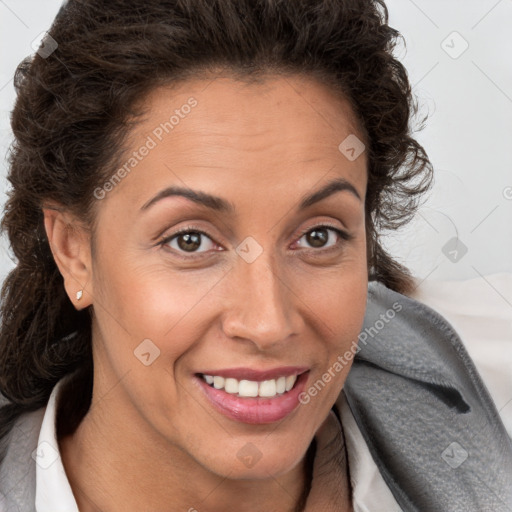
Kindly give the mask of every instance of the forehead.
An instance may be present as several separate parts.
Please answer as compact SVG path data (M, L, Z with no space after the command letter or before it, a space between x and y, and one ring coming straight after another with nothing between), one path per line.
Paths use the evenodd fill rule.
M214 135L217 130L230 130L241 135L245 134L254 137L267 134L272 128L280 127L280 138L294 137L301 134L317 141L331 131L335 141L345 132L360 134L357 119L348 101L341 95L311 77L295 75L285 76L270 75L250 81L227 77L198 78L179 83L172 87L157 87L144 100L144 108L147 114L137 131L147 132L152 129L156 122L171 121L173 135L180 135L188 128L199 134L209 133ZM191 113L186 105L193 99L196 104ZM174 111L180 118L171 120ZM300 117L303 121L298 125L294 122ZM188 118L187 123L180 123L185 117ZM324 140L328 145L331 140Z
M340 144L349 137L362 138L356 118L347 100L313 79L300 76L270 76L256 82L246 82L227 77L207 78L188 80L172 87L160 87L152 91L142 103L144 115L129 137L129 150L125 156L124 163L131 161L129 176L120 186L133 189L127 192L131 202L144 202L144 198L161 185L172 183L217 191L224 186L247 188L254 193L259 189L292 187L301 182L314 184L323 177L342 176L352 181L363 198L366 186L366 154L351 162L340 149ZM145 153L142 157L132 152Z

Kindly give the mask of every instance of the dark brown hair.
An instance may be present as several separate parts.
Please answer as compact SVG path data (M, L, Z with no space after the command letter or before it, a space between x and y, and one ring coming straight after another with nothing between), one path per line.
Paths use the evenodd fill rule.
M385 252L379 238L384 231L397 229L412 217L422 194L431 184L432 168L424 150L411 135L411 120L416 108L405 68L392 54L400 35L388 25L388 12L382 0L69 0L59 13L49 33L58 46L50 55L36 54L19 65L16 75L17 100L11 117L15 140L10 151L9 181L12 185L1 226L7 232L17 263L3 284L1 299L0 362L0 391L11 402L0 410L0 438L4 436L20 413L44 406L54 385L64 376L76 371L80 377L75 382L77 407L73 414L75 428L89 407L92 387L91 308L77 312L68 298L50 250L43 223L42 205L53 201L93 225L97 203L92 191L111 177L117 166L132 122L140 113L136 106L155 87L222 69L241 79L271 74L290 73L316 77L344 96L351 104L365 138L368 163L366 211L369 280L377 279L398 292L407 293L413 287L409 272Z

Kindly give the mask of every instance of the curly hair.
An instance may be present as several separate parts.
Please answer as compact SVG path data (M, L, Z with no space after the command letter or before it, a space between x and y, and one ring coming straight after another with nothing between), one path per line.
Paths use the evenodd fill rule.
M413 283L410 273L384 250L379 239L383 231L396 229L411 219L432 180L432 167L422 146L412 137L411 120L417 108L405 68L392 54L401 35L388 25L388 12L383 0L67 0L48 32L58 46L51 55L36 54L21 63L14 78L18 96L12 115L13 142L9 156L9 193L1 226L7 233L18 264L6 278L1 292L0 369L0 391L10 402L0 410L0 439L7 434L18 415L44 406L55 384L64 376L76 372L71 430L76 427L89 407L92 390L91 308L77 311L67 296L44 229L42 206L54 202L93 225L97 204L92 191L116 170L142 99L160 84L172 84L222 68L236 78L249 80L260 75L291 73L318 78L350 102L365 138L368 179L365 207L369 280L378 280L402 294L411 291Z

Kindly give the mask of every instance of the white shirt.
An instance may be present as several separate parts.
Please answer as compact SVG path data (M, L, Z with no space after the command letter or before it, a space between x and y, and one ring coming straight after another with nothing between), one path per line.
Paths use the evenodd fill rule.
M512 341L512 274L497 274L468 281L436 282L421 283L412 297L438 311L455 329L461 338L495 401L508 433L512 436ZM52 392L44 415L38 443L38 462L43 462L36 465L36 512L79 512L61 460L56 437L56 407L61 383L58 383ZM402 512L383 479L371 455L346 401L342 399L340 411L346 442L353 495L354 512Z

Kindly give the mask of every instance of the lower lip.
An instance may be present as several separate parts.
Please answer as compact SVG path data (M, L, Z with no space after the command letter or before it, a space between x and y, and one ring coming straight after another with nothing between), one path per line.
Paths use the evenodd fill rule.
M234 394L227 393L222 389L217 389L207 384L201 376L195 376L208 399L219 412L229 418L240 422L252 424L267 424L282 420L295 409L299 405L299 401L298 397L305 387L309 371L299 375L293 388L289 391L281 395L277 395L272 398L253 397L241 398Z

